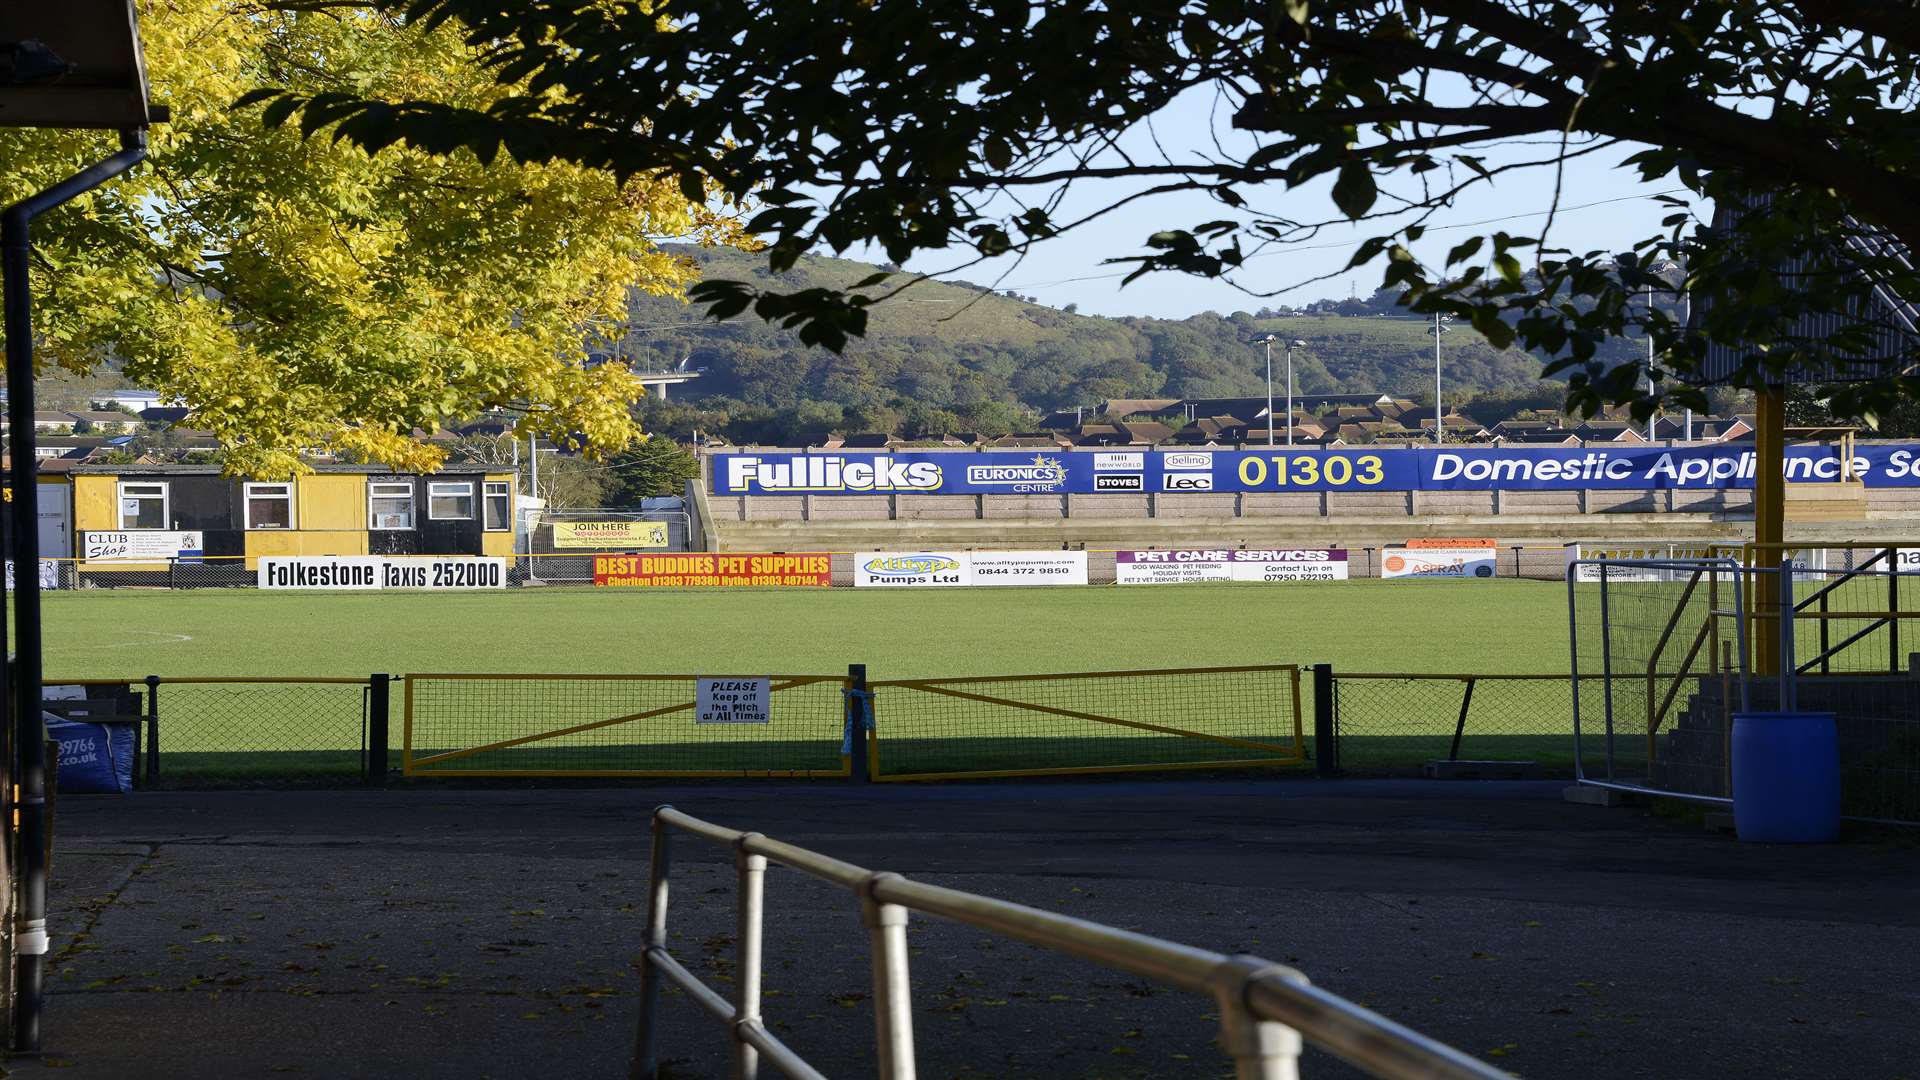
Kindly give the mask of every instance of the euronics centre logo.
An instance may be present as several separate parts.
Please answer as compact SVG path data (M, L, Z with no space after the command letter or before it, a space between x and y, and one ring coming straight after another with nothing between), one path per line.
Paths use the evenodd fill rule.
M835 455L814 455L773 460L747 454L726 458L728 489L735 492L824 492L887 489L937 491L944 478L940 465L926 461L902 461L885 454L857 460Z
M1067 471L1059 460L1036 455L1031 462L1000 464L968 465L964 474L969 484L981 486L1006 486L1018 491L1048 491L1063 485L1067 478Z

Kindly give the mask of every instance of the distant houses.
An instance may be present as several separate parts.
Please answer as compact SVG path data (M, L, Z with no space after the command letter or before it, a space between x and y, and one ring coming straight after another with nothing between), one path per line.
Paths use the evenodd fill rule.
M1388 394L1295 394L1291 416L1279 400L1270 412L1266 398L1110 399L1095 406L1056 411L1041 418L1037 431L992 439L968 432L917 441L953 447L993 448L1000 447L1036 448L1265 445L1268 441L1299 446L1336 446L1433 443L1436 423L1444 430L1446 443L1530 445L1641 444L1649 442L1646 423L1633 421L1623 409L1611 409L1589 420L1558 416L1503 420L1488 426L1451 408L1436 418L1434 408ZM1662 415L1654 421L1653 441L1682 441L1690 430L1695 442L1729 441L1751 437L1751 424L1738 417L1695 416L1690 420ZM820 443L824 448L883 449L913 445L916 441L886 434L836 435Z

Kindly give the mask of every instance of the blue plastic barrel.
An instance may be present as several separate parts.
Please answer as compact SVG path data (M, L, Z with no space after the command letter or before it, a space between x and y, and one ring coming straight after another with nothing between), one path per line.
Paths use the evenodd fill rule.
M1837 839L1840 820L1840 772L1835 716L1830 712L1752 712L1733 715L1732 770L1734 818L1738 838L1743 841L1783 843L1829 842Z

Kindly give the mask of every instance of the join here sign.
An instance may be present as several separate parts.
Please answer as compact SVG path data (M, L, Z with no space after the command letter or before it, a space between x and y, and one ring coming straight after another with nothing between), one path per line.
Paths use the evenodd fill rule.
M712 456L711 487L716 495L1004 494L1008 495L1380 491L1751 489L1756 461L1751 444L1718 444L1698 447L1350 448L1327 450L1010 451L945 453L929 452L724 453ZM1870 487L1920 487L1920 444L1856 445L1852 471ZM1838 446L1789 447L1784 471L1789 481L1839 480L1842 463Z

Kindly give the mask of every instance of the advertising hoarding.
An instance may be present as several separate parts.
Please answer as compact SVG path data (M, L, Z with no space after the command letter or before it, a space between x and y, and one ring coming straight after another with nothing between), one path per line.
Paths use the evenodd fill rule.
M144 530L122 531L88 531L83 533L81 559L88 561L117 562L162 561L178 558L197 558L203 554L203 532L197 531Z
M1387 579L1424 578L1459 579L1488 579L1496 575L1496 549L1488 547L1458 549L1418 548L1388 548L1383 550L1380 577Z
M263 589L351 590L410 589L444 591L505 588L507 584L506 559L494 557L451 556L407 557L360 556L262 556L256 562L256 585Z
M671 554L603 555L594 557L593 582L596 586L621 587L825 587L831 585L831 556L826 553L766 553L744 554L710 553L677 553Z
M1046 551L910 552L858 553L854 558L856 587L881 587L904 588L1048 585L1087 585L1087 557L1085 551Z
M553 548L557 550L589 550L610 551L634 548L665 548L668 544L668 526L663 522L620 520L597 521L551 522Z
M1092 494L1134 491L1176 494L1283 492L1555 490L1715 490L1752 488L1755 457L1750 442L1676 448L1654 446L1554 447L1356 447L1328 449L926 452L922 451L741 452L712 454L711 491L718 495L820 494ZM1856 445L1852 469L1868 487L1920 487L1920 444ZM1786 449L1785 475L1789 481L1813 482L1838 480L1842 464L1837 446L1794 446Z
M1344 549L1239 550L1231 549L1116 550L1115 571L1117 584L1163 584L1208 581L1252 581L1257 582L1345 580L1349 577L1347 553Z

